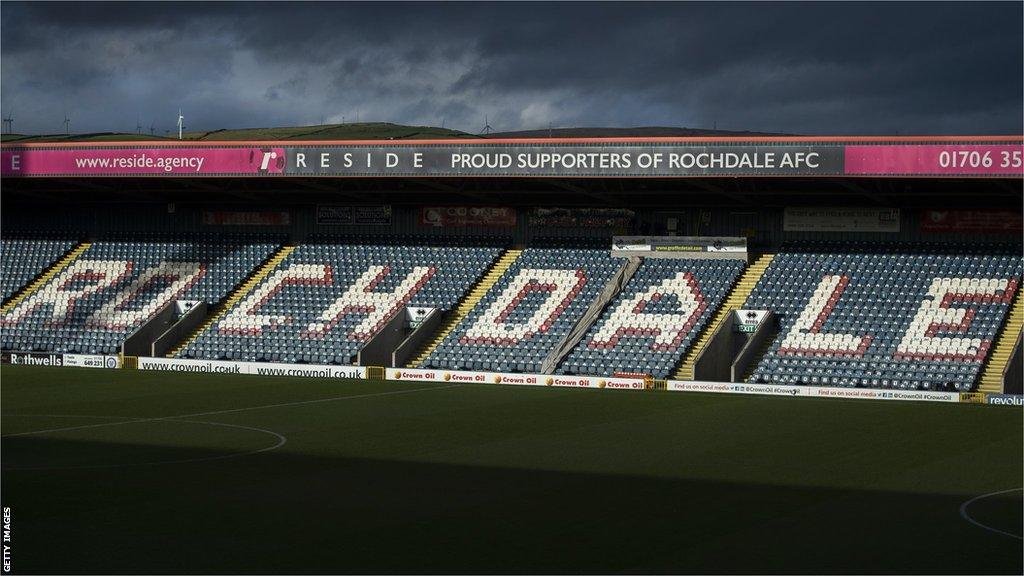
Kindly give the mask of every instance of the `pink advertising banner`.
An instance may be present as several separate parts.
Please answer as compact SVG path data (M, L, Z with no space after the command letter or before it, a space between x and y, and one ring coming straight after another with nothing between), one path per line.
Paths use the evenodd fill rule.
M243 147L203 148L169 147L165 148L125 148L40 150L26 149L4 150L0 154L0 173L4 176L90 176L107 175L114 176L157 175L170 176L283 174L286 160L285 151L283 147Z
M5 177L122 177L143 176L192 177L215 176L375 177L609 177L613 178L790 176L795 177L842 176L896 176L1000 178L1024 176L1024 144L1017 137L965 140L942 140L903 142L899 140L863 141L773 141L753 143L741 140L677 141L603 141L581 145L555 145L527 140L499 144L434 141L305 143L281 142L243 142L232 144L111 143L107 145L5 144L0 151L0 173ZM510 225L508 214L486 216L495 224Z
M984 145L980 144L952 144L944 145L845 145L845 173L851 175L1019 175L1024 174L1024 144L1010 144Z

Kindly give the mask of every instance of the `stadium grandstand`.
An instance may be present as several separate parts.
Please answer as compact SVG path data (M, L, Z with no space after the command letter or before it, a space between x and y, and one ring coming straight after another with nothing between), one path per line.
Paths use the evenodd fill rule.
M975 423L947 429L946 420L998 415L1002 407L954 406L960 413L843 415L854 404L884 411L933 403L1020 404L1022 373L1022 212L1022 137L808 137L740 134L589 137L429 137L413 131L410 139L131 140L17 139L2 144L2 290L0 338L5 374L24 396L4 437L19 494L33 494L31 471L63 467L47 490L63 490L59 474L84 474L63 500L91 491L87 474L156 462L204 470L198 462L234 458L209 481L240 485L218 497L239 504L196 534L241 528L262 553L234 541L190 565L165 556L157 542L163 529L126 512L111 541L127 547L121 570L158 566L165 571L335 571L340 553L326 543L334 513L356 517L363 532L346 523L347 568L358 571L443 572L492 568L519 571L763 571L768 565L728 552L733 535L752 545L767 532L808 543L779 556L779 571L1014 571L1022 566L969 517L920 522L950 498L997 488L967 483L901 499L904 484L872 494L828 473L832 443L896 444L899 457L869 474L909 479L923 449L938 458L981 437L1019 443L1013 424L987 432ZM354 397L394 401L364 412L324 413L298 423L291 447L309 433L308 452L263 468L256 454L282 447L286 417L210 423L211 414L324 401L351 380ZM170 436L62 437L98 424L87 420L216 427L218 433L278 436L271 447L240 442L185 450ZM286 551L249 532L277 519L256 520L245 496L263 494L253 478L266 478L283 521L314 526L309 541ZM508 514L509 524L496 535L507 547L475 545L453 564L436 555L448 537L405 519L412 508L463 539L484 524L474 515ZM661 463L644 460L642 481L598 464L609 444L620 463L649 454L668 467L683 445L696 450L693 484L660 484ZM704 551L671 543L685 511L653 494L707 494L686 504L716 538ZM565 421L595 442L578 451L512 447L512 436L560 441L551 422ZM555 514L564 504L586 533L610 517L623 526L536 558L528 551L573 533L573 521ZM746 499L778 503L782 529L760 524L763 533L736 533L724 518L764 509ZM769 462L781 444L807 451L779 457L819 462L823 479L792 478ZM23 561L45 572L73 570L67 559L45 554L43 537L21 547ZM480 484L512 492L536 480L547 492L493 506ZM368 494L366 502L334 508L309 504L335 488ZM447 402L442 418L411 399L424 385ZM747 426L763 432L758 456L733 451ZM981 523L1013 533L1015 499ZM825 532L845 543L862 537L879 558L842 553ZM896 528L856 521L863 507L895 514ZM39 494L34 504L76 525L96 510L57 511ZM799 434L776 442L769 421L805 422ZM851 521L808 536L808 523L818 513ZM985 477L1007 478L1006 459L979 456ZM762 457L763 477L734 470L721 462ZM614 436L585 419L598 412L623 419ZM385 419L397 436L347 441ZM403 501L402 479L420 479L430 494ZM508 412L493 390L516 390L529 399ZM78 548L80 566L104 572L106 559ZM440 471L417 459L433 450L458 470ZM186 487L175 507L213 506ZM917 563L904 565L897 531L909 537ZM55 440L30 442L42 416ZM781 482L820 488L779 496ZM479 451L459 452L467 437L487 440ZM594 406L593 396L616 396L628 404ZM707 503L743 494L721 514ZM149 459L136 444L161 445L166 452ZM922 552L948 534L949 553ZM490 418L523 424L496 433ZM538 478L502 466L522 460ZM466 493L458 505L447 500L455 483ZM520 527L519 512L548 523ZM586 499L566 493L583 478ZM170 468L150 465L147 482ZM109 414L96 416L102 398L110 399ZM714 436L706 450L687 443ZM116 382L128 395L110 401ZM808 550L828 548L826 561Z
M729 138L515 139L379 142L239 142L226 147L194 143L5 145L3 351L16 353L135 357L451 370L606 377L622 373L691 381L699 364L715 374L714 381L908 390L1019 392L1020 279L1020 145L1012 139L814 139L739 136ZM750 334L760 349L737 354L748 333L735 342L721 329L738 309L768 312L772 318ZM730 365L729 377L712 365Z

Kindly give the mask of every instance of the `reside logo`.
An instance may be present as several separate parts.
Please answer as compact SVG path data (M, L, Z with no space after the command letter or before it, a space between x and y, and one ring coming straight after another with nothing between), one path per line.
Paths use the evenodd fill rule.
M262 161L260 168L262 170L268 170L270 163L271 159L276 159L278 156L276 152L270 151L272 152L263 152L263 156Z

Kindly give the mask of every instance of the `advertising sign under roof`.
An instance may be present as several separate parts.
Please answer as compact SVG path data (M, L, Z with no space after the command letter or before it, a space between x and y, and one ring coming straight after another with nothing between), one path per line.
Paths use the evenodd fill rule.
M33 144L4 146L0 153L1 175L9 177L90 177L94 176L171 177L498 177L620 178L731 177L785 176L794 177L850 176L1006 177L1024 175L1024 141L1015 138L961 137L922 139L830 139L826 138L700 139L642 138L628 139L454 140L317 142L183 143Z

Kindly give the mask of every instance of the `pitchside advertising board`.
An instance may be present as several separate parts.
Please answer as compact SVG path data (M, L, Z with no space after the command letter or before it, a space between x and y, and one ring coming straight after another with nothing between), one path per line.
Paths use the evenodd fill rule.
M358 366L299 364L227 361L214 361L141 357L137 361L138 370L224 374L242 374L272 376L285 376L314 378L365 379L367 374L366 368Z
M939 392L912 390L894 390L859 388L842 388L761 384L677 381L669 380L666 384L666 388L671 391L721 393L765 395L800 397L854 399L919 401L946 402L961 402L961 394L953 392Z
M667 380L664 387L669 391L784 396L818 398L977 403L1014 406L1024 406L1024 396L1013 394L1000 394L941 392L910 390L893 390L712 382ZM383 371L386 379L396 381L460 384L493 384L523 386L634 390L643 390L651 387L642 375L634 377L613 377L509 373L423 369L388 368ZM368 367L354 366L199 360L139 357L136 369L149 371L298 377L324 379L369 379ZM59 366L105 368L111 369L122 367L118 356L15 352L5 352L0 355L0 363L25 366Z
M385 371L387 379L402 381L416 381L515 385L588 388L624 389L641 390L645 388L644 378L598 377L582 376L526 374L422 369L389 368Z
M1018 406L1016 407L1024 406L1024 395L1016 394L986 394L985 400L987 404L995 405Z
M651 177L748 176L837 176L852 175L1008 177L1024 174L1024 142L1012 140L995 141L967 138L956 143L816 142L811 139L781 139L773 141L732 141L598 140L536 143L501 140L467 143L442 141L391 143L331 143L303 145L263 144L213 145L117 145L100 146L34 145L6 145L0 153L0 172L4 176L394 176Z
M57 366L113 369L122 366L118 356L102 355L68 354L52 353L18 352L13 351L0 353L0 363L21 366Z

